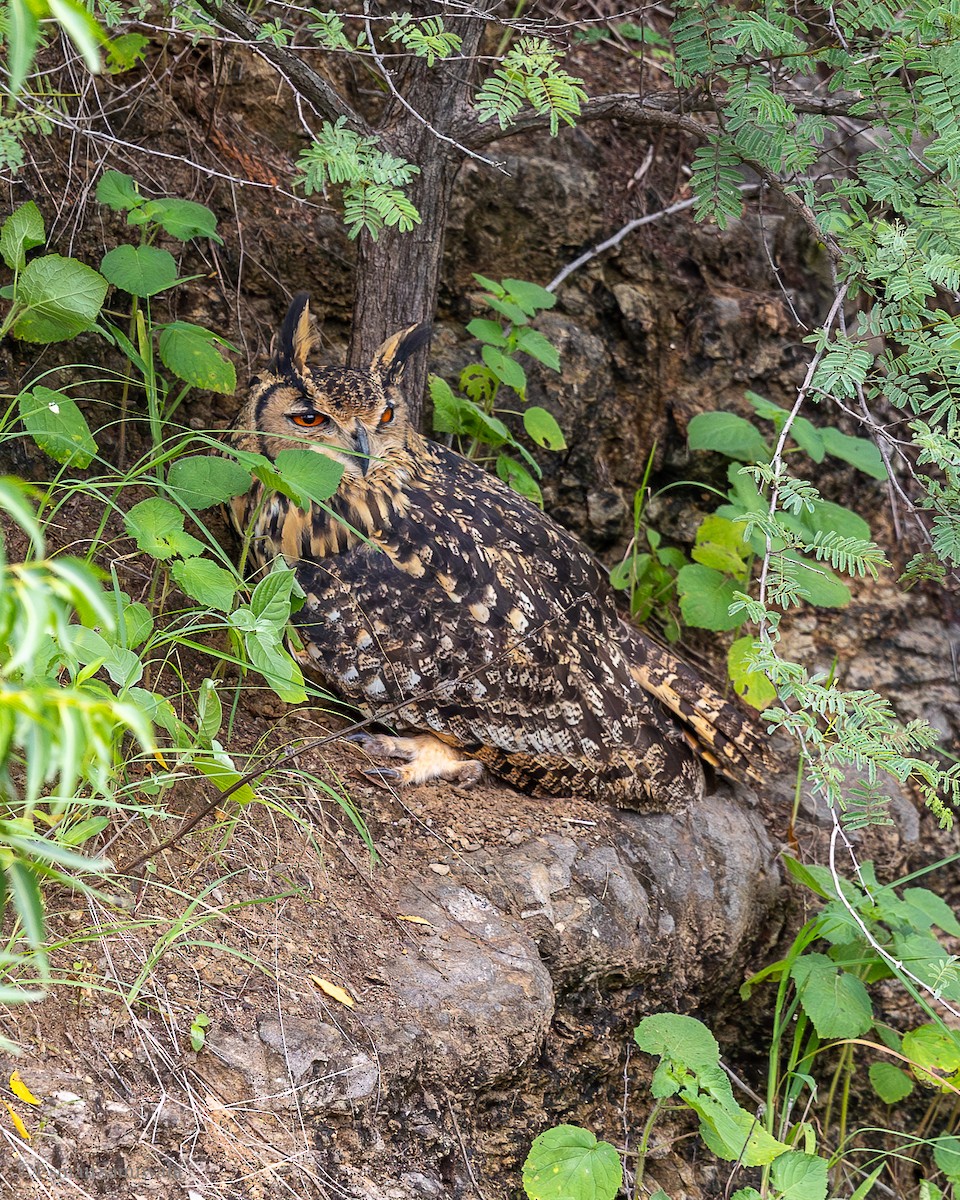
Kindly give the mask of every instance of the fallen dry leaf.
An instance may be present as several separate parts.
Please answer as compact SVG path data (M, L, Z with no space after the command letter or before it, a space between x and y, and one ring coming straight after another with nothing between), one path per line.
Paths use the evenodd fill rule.
M10 1089L17 1098L26 1103L34 1105L38 1105L42 1102L34 1096L22 1079L18 1071L14 1071L11 1075L9 1081L9 1085Z
M312 974L310 978L326 995L349 1008L354 1007L355 1001L346 990L321 977Z

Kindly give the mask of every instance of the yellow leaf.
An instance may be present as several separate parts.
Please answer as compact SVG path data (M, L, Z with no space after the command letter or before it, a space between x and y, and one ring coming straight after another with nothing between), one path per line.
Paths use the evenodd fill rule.
M9 1113L15 1129L22 1139L28 1141L32 1140L30 1135L23 1122L19 1116L8 1102L5 1099L3 1102Z
M39 1105L41 1101L35 1097L23 1081L18 1071L14 1071L10 1076L9 1085L12 1092L17 1098L26 1103L35 1105Z
M355 1006L355 1001L346 990L318 976L311 975L310 978L326 995L347 1007L351 1008Z
M418 916L398 914L397 919L403 921L432 928L434 928L431 922L424 918Z

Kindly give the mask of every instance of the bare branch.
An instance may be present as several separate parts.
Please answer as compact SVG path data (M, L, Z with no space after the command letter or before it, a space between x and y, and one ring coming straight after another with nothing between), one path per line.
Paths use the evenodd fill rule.
M651 93L644 97L636 93L619 93L590 97L582 106L578 124L596 120L619 119L631 123L685 130L696 135L699 127L690 114L708 114L720 111L722 106L715 98L701 93L684 94L666 92ZM544 128L549 125L549 115L531 111L519 114L506 130L495 124L480 126L473 122L462 122L453 132L461 140L475 147L485 145L515 135ZM860 98L848 95L826 99L798 95L789 97L789 102L796 113L848 118L868 124L877 114L851 115L850 108Z
M697 202L696 198L689 198L673 204L662 210L631 220L613 235L584 253L567 265L547 284L545 290L553 292L572 274L594 258L615 247L636 229L694 206ZM740 184L741 192L760 189L760 184Z
M258 39L259 25L245 14L232 0L198 0L198 5L211 17L231 33L249 43L251 48L282 72L288 82L315 110L323 118L333 121L343 117L354 131L370 137L374 132L362 116L349 106L333 87L305 62L296 50L277 45L270 41Z

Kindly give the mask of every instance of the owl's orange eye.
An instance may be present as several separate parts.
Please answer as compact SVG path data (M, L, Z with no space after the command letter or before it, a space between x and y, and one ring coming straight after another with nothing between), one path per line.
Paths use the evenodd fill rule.
M394 410L392 406L388 406L384 411L380 418L380 424L383 425L389 424L393 420L394 414Z
M322 426L329 421L329 417L323 414L315 412L306 412L289 415L292 422L298 426L314 428Z

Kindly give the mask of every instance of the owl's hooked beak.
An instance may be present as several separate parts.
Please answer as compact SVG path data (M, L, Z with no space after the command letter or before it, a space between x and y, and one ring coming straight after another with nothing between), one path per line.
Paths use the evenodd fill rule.
M354 446L358 455L358 464L363 475L367 473L371 464L371 450L367 430L358 422L353 436Z

